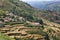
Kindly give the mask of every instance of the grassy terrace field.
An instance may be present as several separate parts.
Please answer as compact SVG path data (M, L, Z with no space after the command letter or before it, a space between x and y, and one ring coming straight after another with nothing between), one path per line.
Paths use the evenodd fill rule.
M41 30L40 31L37 27L31 28L33 27L25 27L25 26L21 24L16 24L18 25L14 25L10 26L11 25L6 25L6 27L2 28L0 28L1 33L2 33L11 37L11 38L15 38L15 37L20 39L21 38L29 38L29 39L33 38L34 40L40 38L38 39L45 40L44 38L48 35L45 33ZM8 27L7 28L7 26L8 26ZM40 33L37 33L38 32Z
M0 40L16 40L12 38L10 38L10 37L5 35L1 33L0 34Z
M0 36L0 40L60 40L60 24L54 23L53 21L57 22L55 19L59 20L57 18L58 17L60 17L60 16L57 16L60 14L57 14L57 13L53 11L51 15L50 13L52 12L48 11L43 11L36 9L32 7L28 4L24 2L17 0L0 0L0 33L1 31ZM59 23L60 21L58 21ZM47 19L47 20L46 21L46 19ZM48 21L49 20L51 21Z

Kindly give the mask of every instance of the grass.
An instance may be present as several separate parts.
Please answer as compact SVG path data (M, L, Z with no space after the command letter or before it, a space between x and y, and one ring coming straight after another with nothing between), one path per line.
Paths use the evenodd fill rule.
M10 37L5 35L1 33L0 34L0 40L16 40L11 38Z
M43 29L41 29L37 30L27 31L27 33L32 34L39 34L45 36L47 35L47 33L43 31L41 30Z
M16 22L7 22L9 23L4 23L4 25L14 25L18 24L22 24L24 23Z

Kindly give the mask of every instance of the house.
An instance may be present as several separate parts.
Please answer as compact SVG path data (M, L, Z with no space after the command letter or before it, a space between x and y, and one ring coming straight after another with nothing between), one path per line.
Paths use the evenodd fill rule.
M17 18L19 16L15 15L14 14L14 18Z
M8 17L5 17L4 20L4 22L8 22L12 21L12 19Z
M23 22L26 20L22 17L18 17L18 21L22 23Z
M5 15L10 16L14 16L14 14L12 13L8 13Z

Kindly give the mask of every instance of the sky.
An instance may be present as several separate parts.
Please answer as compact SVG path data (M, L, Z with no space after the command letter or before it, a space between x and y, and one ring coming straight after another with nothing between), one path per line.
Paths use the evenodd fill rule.
M26 2L27 1L60 1L58 0L21 0Z

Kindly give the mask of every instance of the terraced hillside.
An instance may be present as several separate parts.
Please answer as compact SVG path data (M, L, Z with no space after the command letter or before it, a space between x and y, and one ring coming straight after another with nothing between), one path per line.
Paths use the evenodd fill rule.
M51 22L50 22L47 20L43 19L43 20L45 24L44 28L45 26L44 32L46 29L47 34L48 33L50 40L60 40L59 36L60 38L60 24L55 23Z
M17 24L17 25L12 25L11 27L10 25L5 25L6 27L0 28L1 33L5 34L6 35L10 36L11 38L16 38L16 39L19 39L22 38L23 39L23 38L29 38L31 40L33 38L34 40L38 40L39 39L39 40L45 40L46 37L48 35L43 33L43 34L40 32L42 30L38 29L38 27L34 27L33 29L32 27L25 27L24 24ZM42 32L43 32L43 31ZM38 33L37 33L38 32ZM40 34L41 33L41 34Z
M50 21L58 23L60 23L60 1L36 1L38 2L35 1L31 2L33 1L28 1L27 3L34 7L39 9L43 11L41 12L45 11L45 12L41 14L39 13L38 15L42 17L49 20ZM40 14L41 15L39 15L39 14Z
M43 16L47 14L47 13L36 9L32 7L28 4L18 0L0 0L0 32L5 35L9 35L8 36L15 39L16 40L60 40L59 36L60 38L60 24L55 24L57 23L50 22L44 19L41 18L45 18L41 16ZM4 37L3 36L3 38L4 38ZM6 37L6 39L7 39L7 38ZM8 40L9 40L9 39L8 38Z
M12 38L11 38L8 36L1 33L0 34L0 40L16 40Z
M43 28L40 26L36 27L38 26L34 27L33 25L33 27L29 26L31 27L25 26L25 24L21 24L11 25L5 25L5 27L1 28L0 27L0 32L11 37L12 38L16 38L14 39L18 40L16 39L21 40L19 39L24 40L22 39L27 40L32 40L30 39L35 40L60 40L59 36L60 38L60 25L52 22L47 21L44 19L43 18L44 24L44 28Z

